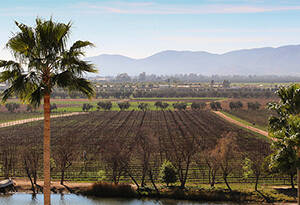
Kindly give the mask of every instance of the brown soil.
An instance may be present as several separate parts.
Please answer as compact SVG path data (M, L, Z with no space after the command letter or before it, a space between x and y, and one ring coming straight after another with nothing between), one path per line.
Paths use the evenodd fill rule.
M51 188L55 188L56 189L58 193L70 193L70 189L75 192L82 191L86 190L87 189L94 184L92 183L82 182L64 182L65 186L61 185L59 181L52 181L51 184ZM20 192L32 193L30 181L26 179L13 179L16 185L17 191ZM43 186L43 181L38 181L37 183L38 185Z

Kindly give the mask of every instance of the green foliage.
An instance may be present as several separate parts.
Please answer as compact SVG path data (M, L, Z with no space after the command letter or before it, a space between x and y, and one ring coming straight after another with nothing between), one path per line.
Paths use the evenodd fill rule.
M180 103L173 103L172 105L174 109L181 110L185 110L187 107L187 103L182 103L184 102Z
M111 109L112 107L112 103L109 101L105 101L101 102L98 102L97 105L97 109L100 109L98 110L102 109L107 111Z
M56 103L54 103L50 105L50 110L53 111L51 110L56 110L57 108L57 107Z
M210 105L211 109L216 111L221 110L222 110L222 107L220 102L216 101L217 102L211 102Z
M191 108L194 109L200 109L201 105L200 107L200 103L194 102L191 104Z
M259 110L261 106L262 105L258 102L253 103L255 102L249 102L247 103L248 109L249 110Z
M252 164L251 160L250 159L246 157L244 160L242 168L243 170L243 176L246 180L247 179L251 176L253 175Z
M154 105L157 109L160 108L162 108L162 101L156 101Z
M119 109L120 107L120 110L125 110L129 109L130 105L131 104L127 101L128 102L119 102L118 105Z
M160 177L162 182L167 184L168 187L170 183L175 183L177 180L177 171L176 169L170 161L165 160L160 169Z
M6 103L5 105L6 109L10 112L14 112L16 110L20 108L20 104L16 103Z
M159 108L163 110L167 108L169 105L168 103L160 101L156 101L154 105L157 109Z
M276 146L274 147L279 148L280 146L280 149L277 149L275 153L271 155L271 160L270 167L272 171L287 174L296 174L297 168L297 164L299 164L297 154L294 148L290 146L286 146L282 144L276 144Z
M107 180L107 176L105 170L100 169L97 173L98 179L98 181L103 181Z
M237 101L235 102L231 102L230 101L229 106L231 110L236 109L241 109L243 107L243 103L241 101Z
M280 103L272 103L268 105L269 109L276 111L277 116L272 116L269 120L269 124L270 136L276 138L273 143L273 147L274 147L276 151L272 158L271 165L272 168L279 171L284 173L288 173L292 176L296 168L300 168L300 164L299 160L297 156L297 152L300 147L300 120L299 116L300 110L299 105L300 107L300 85L293 85L288 87L281 87L277 92L278 96L280 99Z
M87 41L77 41L69 48L66 47L70 35L71 27L71 22L66 24L54 22L52 19L48 20L37 18L36 23L34 27L30 27L22 23L16 22L19 31L13 33L6 46L13 54L16 61L11 61L0 60L0 68L4 70L0 74L0 83L8 82L9 86L2 94L2 101L4 102L10 97L14 95L18 97L24 102L32 105L38 107L45 94L50 95L55 87L59 87L69 91L78 91L89 97L94 96L94 90L91 82L83 78L83 74L90 72L96 72L93 65L85 61L81 60L84 55L83 49L89 46L93 46L93 44Z
M93 105L92 105L88 103L84 103L82 106L82 110L85 112L89 112L88 111L93 108Z
M146 111L148 109L149 105L148 103L139 103L138 108L143 111Z

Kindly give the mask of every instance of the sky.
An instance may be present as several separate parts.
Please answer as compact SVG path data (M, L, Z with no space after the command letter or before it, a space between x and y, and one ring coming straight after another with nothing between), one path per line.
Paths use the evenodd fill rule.
M234 50L262 47L277 47L285 45L300 45L300 0L138 0L133 1L129 0L108 1L102 0L11 0L7 1L1 0L0 15L0 59L8 59L12 58L9 51L4 46L13 33L18 31L13 21L18 21L33 26L36 16L48 20L51 16L56 21L68 23L70 20L73 24L70 42L77 40L90 40L97 47L87 50L86 56L94 56L102 54L119 54L134 58L143 58L164 50L180 50L203 51L214 53L223 53Z

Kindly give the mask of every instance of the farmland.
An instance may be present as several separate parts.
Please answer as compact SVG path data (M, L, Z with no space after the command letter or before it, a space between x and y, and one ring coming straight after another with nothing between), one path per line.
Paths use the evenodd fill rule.
M259 110L230 110L224 111L229 114L237 117L247 122L251 125L264 130L267 130L268 124L268 120L270 116L274 115L276 114L272 111L266 109L263 109Z
M269 146L268 140L263 137L238 128L224 121L211 112L207 111L122 111L118 112L114 111L105 112L100 111L96 112L92 112L86 115L81 115L52 120L51 128L53 152L55 156L56 151L61 145L72 148L69 152L75 155L72 165L65 173L66 178L73 180L97 180L99 171L103 170L106 180L113 179L114 172L121 171L122 175L121 180L130 180L125 171L117 170L122 168L117 166L114 171L110 164L116 157L124 162L128 162L128 166L140 181L142 176L143 157L146 152L149 154L149 160L157 165L153 169L157 171L161 163L166 159L173 161L176 165L182 167L187 165L187 159L192 160L189 165L193 171L189 171L188 180L195 181L199 180L204 171L206 177L201 180L207 181L205 161L201 154L204 149L212 149L218 140L228 134L236 136L239 148L244 153L250 152L258 146ZM42 133L42 122L31 122L31 123L0 129L1 143L2 146L1 153L3 157L4 152L11 154L14 159L14 164L10 169L10 174L16 176L25 176L24 169L22 161L17 154L25 148L37 148L38 153L41 153ZM53 172L53 177L58 178L60 174L57 164ZM236 172L231 176L241 178L242 173ZM151 147L151 150L146 151L145 147ZM17 152L9 152L14 149ZM177 156L180 152L183 156ZM41 174L41 169L37 171ZM237 178L232 178L233 182ZM9 147L5 146L9 143ZM221 180L219 175L218 180Z

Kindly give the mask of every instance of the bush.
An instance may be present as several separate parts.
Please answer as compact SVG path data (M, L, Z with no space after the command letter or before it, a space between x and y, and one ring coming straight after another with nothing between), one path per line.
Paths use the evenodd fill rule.
M235 102L231 102L230 101L229 106L231 110L235 109L239 109L243 107L243 103L241 101L237 101Z
M57 109L57 105L54 103L50 105L50 111Z
M97 105L97 109L98 109L101 110L99 109L110 110L112 107L112 103L109 101L105 102L98 102Z
M20 104L16 103L6 103L5 105L6 109L10 112L14 112L16 110L20 108Z
M140 103L138 106L139 109L143 111L146 111L148 108L149 104L147 103Z
M133 189L131 185L127 184L117 184L117 185L109 183L103 183L99 182L94 184L93 183L92 187L85 192L83 193L86 195L98 197L117 197L132 198L137 196L137 194L135 190Z
M187 104L185 103L173 103L173 108L179 110L185 110L187 108Z
M93 105L86 103L84 103L82 107L82 109L84 112L88 112L89 110L93 108Z
M219 110L222 110L221 103L219 102L212 102L211 101L210 106L212 110L217 110L215 111Z
M156 102L155 102L154 106L158 109L159 108L163 110L167 108L169 105L169 104L164 102L158 101Z
M128 102L120 102L119 101L118 106L120 109L121 110L125 110L129 108L130 107L130 103Z
M177 180L177 173L176 169L171 162L166 160L162 165L160 169L160 175L161 181L167 184L168 187L170 183L175 183Z

